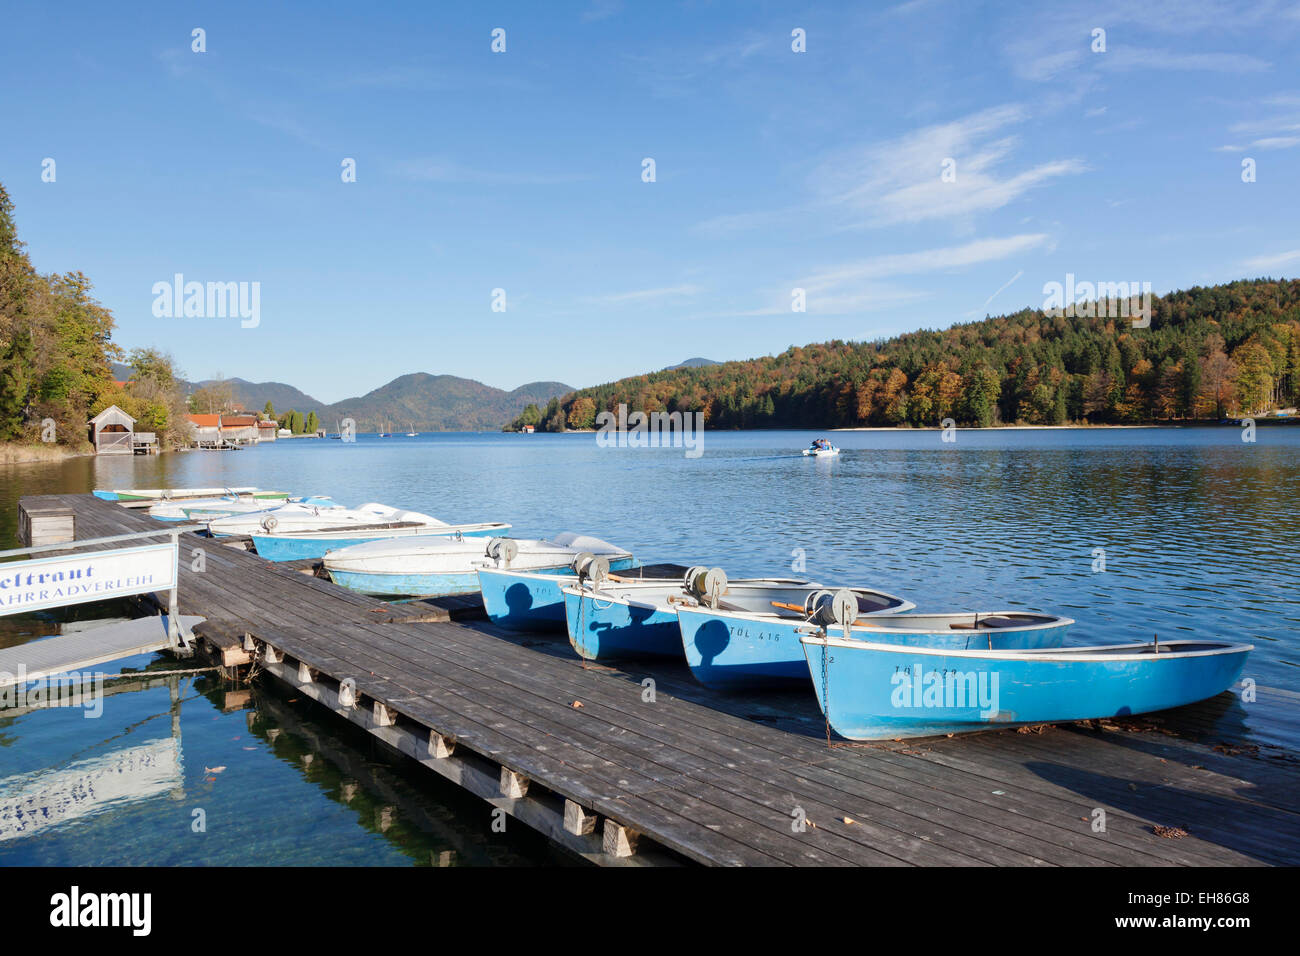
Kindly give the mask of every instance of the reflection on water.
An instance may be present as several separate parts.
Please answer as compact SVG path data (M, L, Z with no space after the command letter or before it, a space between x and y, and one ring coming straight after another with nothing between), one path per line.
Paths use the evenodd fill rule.
M732 577L792 572L801 560L806 575L826 582L874 585L913 600L921 610L1018 608L1063 613L1077 620L1069 642L1224 637L1256 644L1245 674L1260 684L1261 705L1225 708L1223 730L1268 743L1294 742L1294 721L1274 718L1300 701L1300 597L1296 542L1300 540L1300 428L1259 428L1253 445L1232 428L958 432L956 443L943 443L937 431L837 433L838 459L804 459L808 432L706 433L703 459L686 459L680 449L599 449L591 435L435 435L356 442L294 440L240 451L13 466L0 469L0 535L11 546L19 495L121 487L257 485L332 496L348 505L377 500L456 521L509 521L520 537L581 530L632 549L643 559L723 566ZM252 710L223 712L226 696L207 678L180 682L183 787L64 819L35 837L0 841L0 862L212 862L476 863L544 860L549 851L523 834L491 835L484 805L383 753L367 735L277 691L246 700ZM0 716L0 792L26 794L43 773L51 791L169 735L170 691L159 686L114 695L99 722L56 711ZM52 633L49 620L0 621L0 646ZM190 833L195 808L206 810L207 836ZM239 795L258 794L256 812Z
M47 828L109 809L115 806L181 790L180 742L176 739L160 739L141 744L116 748L53 770L39 770L0 779L0 842L33 836Z
M360 730L309 705L245 688L224 687L213 676L148 677L146 672L124 684L111 684L101 720L87 721L75 710L30 708L0 712L0 865L502 865L565 861L522 825L511 823L507 834L492 834L490 808L419 767L402 761ZM158 660L154 668L175 669L175 662ZM141 657L123 664L145 664Z

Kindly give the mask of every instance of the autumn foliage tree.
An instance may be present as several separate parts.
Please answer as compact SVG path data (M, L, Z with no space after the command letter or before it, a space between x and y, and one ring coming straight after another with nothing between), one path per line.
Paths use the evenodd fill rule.
M1110 317L1103 306L1095 314L1068 318L1033 310L870 342L835 341L792 347L775 356L657 372L573 392L543 416L543 427L554 431L587 419L588 409L613 411L623 402L632 410L700 411L713 428L939 425L948 417L963 425L1103 423L1204 419L1259 412L1300 403L1300 281L1259 279L1175 292L1152 300L1150 327L1134 327L1130 317Z
M101 399L114 390L111 363L123 354L110 338L114 325L111 314L93 298L90 280L79 271L43 277L33 269L22 242L18 240L11 199L0 184L0 440L37 440L42 420L54 420L57 440L65 445L86 446L88 417L105 405Z

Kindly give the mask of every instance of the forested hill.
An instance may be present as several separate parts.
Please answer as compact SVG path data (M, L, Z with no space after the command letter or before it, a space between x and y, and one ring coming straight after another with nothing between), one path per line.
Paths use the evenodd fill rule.
M1056 317L1034 310L866 343L836 341L790 348L777 356L657 372L577 391L543 414L544 427L591 428L596 413L625 402L631 411L703 411L710 428L936 425L950 417L965 425L1013 424L1124 423L1251 414L1296 404L1300 396L1300 280L1257 279L1176 292L1152 300L1150 328L1134 328L1129 318Z

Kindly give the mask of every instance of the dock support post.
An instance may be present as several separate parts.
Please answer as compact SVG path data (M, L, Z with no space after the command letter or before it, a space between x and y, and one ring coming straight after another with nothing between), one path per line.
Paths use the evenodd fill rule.
M375 725L382 727L393 726L396 722L396 714L384 704L376 700L373 705L373 709L372 714Z
M442 735L433 730L429 730L428 750L429 756L438 759L445 759L451 757L454 751L456 744L455 738Z
M283 663L283 654L277 649L268 644L263 647L263 658L266 663L271 664L278 664Z
M344 709L351 709L357 705L357 696L355 682L352 678L344 678L339 684L337 692L337 697L339 706Z
M593 834L598 816L571 800L566 798L564 804L564 829L569 833L580 836Z
M305 663L300 661L298 665L297 674L298 681L303 684L310 684L314 682L315 676L311 668Z
M604 822L603 835L603 850L606 854L618 858L625 858L634 855L640 836L638 832L606 818Z
M168 638L172 652L186 657L193 652L191 636L186 633L180 622L180 613L178 597L179 579L179 532L172 532L170 536L173 552L173 585L169 592L168 611Z
M530 780L524 775L510 770L503 766L500 773L500 789L502 796L514 799L522 798L526 795Z

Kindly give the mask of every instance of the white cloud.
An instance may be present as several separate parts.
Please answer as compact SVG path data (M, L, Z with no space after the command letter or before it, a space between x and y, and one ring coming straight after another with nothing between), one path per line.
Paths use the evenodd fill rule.
M1233 132L1256 136L1251 142L1243 145L1233 144L1217 147L1215 151L1226 152L1241 152L1247 149L1260 149L1264 150L1287 149L1300 145L1300 123L1300 115L1293 114L1257 120L1244 121L1233 124L1229 129Z
M424 158L393 162L390 167L395 174L409 180L421 182L470 183L492 185L549 185L576 182L586 177L574 174L552 174L516 171L504 171L477 169L438 158Z
M1098 66L1112 70L1131 70L1144 69L1186 71L1204 71L1234 73L1246 73L1263 72L1271 69L1271 63L1246 54L1220 53L1184 53L1165 50L1116 45L1105 54L1098 56Z
M590 297L590 301L606 304L613 304L654 300L672 297L683 297L696 295L702 291L702 287L692 284L684 284L676 286L631 291L600 296Z
M580 19L584 22L594 22L606 19L621 12L623 8L622 0L593 0L588 9L581 14Z
M1300 248L1278 254L1253 258L1244 261L1243 265L1248 269L1270 270L1293 264L1300 264Z
M755 311L741 314L754 316L790 314L792 289L805 289L807 312L828 315L862 312L903 305L926 298L931 294L930 289L910 289L893 282L894 278L952 271L1008 258L1051 246L1051 237L1045 232L976 240L957 246L934 248L917 252L884 255L821 268L789 283L787 287L767 290L767 305ZM1018 272L999 292L1020 277Z
M695 231L708 237L721 237L773 226L812 222L831 230L836 230L968 217L1004 207L1031 190L1055 178L1084 172L1087 167L1079 158L1057 159L1014 172L1005 170L1020 142L1007 128L1028 120L1028 112L1020 105L1010 104L984 110L950 122L920 128L895 139L836 152L824 158L809 177L811 198L790 205L715 216L696 224ZM955 162L955 180L945 182L941 174L947 159Z
M698 223L693 227L696 232L707 237L716 238L738 234L781 221L791 222L805 213L804 209L786 207L778 209L759 210L747 213L727 214L716 216Z
M722 63L733 65L768 48L772 38L761 34L749 33L744 36L716 46L704 52L702 60L706 64Z
M1051 237L1043 232L999 238L980 239L958 246L943 247L915 252L884 255L825 269L810 275L796 284L811 292L828 290L849 281L903 275L912 275L950 270L1003 259L1048 245Z
M1262 149L1282 149L1289 148L1300 145L1300 137L1291 136L1293 137L1268 137L1257 140L1251 144L1254 147Z
M819 167L813 178L823 204L853 221L848 224L877 226L963 216L1000 209L1030 190L1054 178L1083 172L1087 166L1079 159L1054 160L1009 175L1001 170L1018 145L1018 138L1002 134L1007 127L1025 121L1028 113L1018 105L1006 105L982 111L952 122L926 127L887 142L839 154ZM940 175L947 159L955 162L955 181L945 182Z
M1002 48L1012 70L1021 78L1036 82L1060 80L1076 88L1076 94L1092 85L1097 71L1155 70L1254 73L1271 69L1271 64L1253 55L1188 49L1191 38L1201 33L1218 45L1233 36L1276 22L1276 4L1225 0L1145 0L1141 4L1120 0L1107 3L1086 2L1045 4L1032 14L1015 18ZM1107 50L1093 53L1093 29L1106 29ZM1142 46L1133 40L1172 39L1177 48Z

